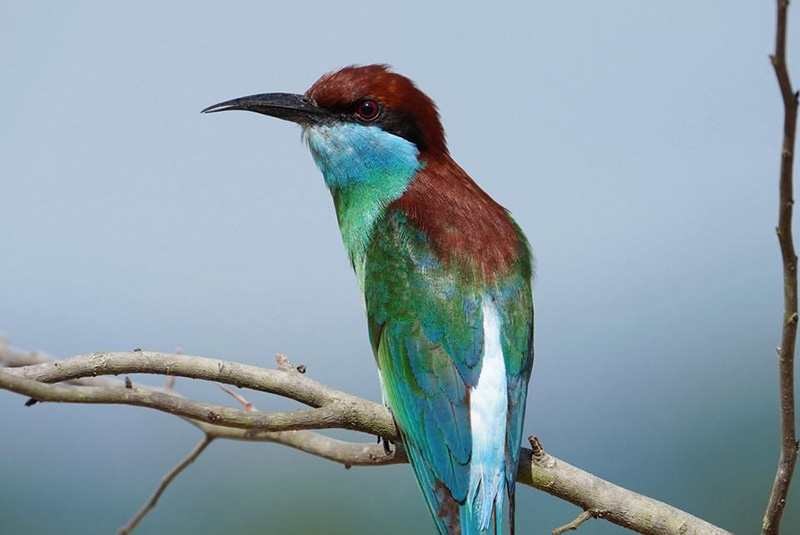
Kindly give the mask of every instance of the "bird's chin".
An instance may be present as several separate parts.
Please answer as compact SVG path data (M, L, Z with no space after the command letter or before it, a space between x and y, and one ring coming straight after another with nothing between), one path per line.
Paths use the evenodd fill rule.
M338 152L344 150L348 140L345 136L335 134L340 131L336 126L344 126L338 123L318 123L316 124L301 124L301 137L313 152L318 151L329 152L333 151Z
M303 143L307 145L310 149L312 148L311 139L318 134L317 130L314 125L307 125L301 124L301 139Z

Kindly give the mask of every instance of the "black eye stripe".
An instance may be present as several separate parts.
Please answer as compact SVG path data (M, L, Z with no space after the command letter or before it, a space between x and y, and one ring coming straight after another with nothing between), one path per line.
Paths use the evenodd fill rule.
M331 121L337 121L350 122L359 124L377 126L385 131L414 143L421 153L427 148L422 130L413 116L409 113L401 110L385 108L380 107L380 113L371 120L367 121L358 116L356 105L352 105L348 107L335 107L327 108L331 115Z
M408 113L396 110L384 110L384 112L372 123L380 127L385 131L407 140L415 144L420 152L424 151L426 148L424 137L421 129L412 115Z

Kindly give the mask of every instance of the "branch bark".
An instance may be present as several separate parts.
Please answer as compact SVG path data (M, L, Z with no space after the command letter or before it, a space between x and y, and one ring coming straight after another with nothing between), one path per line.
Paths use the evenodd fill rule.
M349 466L372 466L407 462L401 446L388 456L378 444L354 444L333 439L308 430L335 427L353 430L397 440L398 436L390 413L385 407L334 389L312 380L285 361L279 361L279 369L269 369L195 356L136 351L132 352L94 353L65 360L40 363L0 370L0 388L31 397L39 401L85 403L117 403L149 407L180 416L201 429L208 437L273 442L283 444ZM522 449L517 479L521 483L544 491L587 510L599 512L596 516L645 535L731 535L727 531L661 502L612 484L544 452L540 447ZM137 385L126 388L120 381L110 381L104 386L62 385L50 384L103 375L129 374L144 373L196 378L268 392L303 402L314 408L291 412L271 413L228 408L185 399L176 394ZM0 350L0 364L9 350ZM18 353L13 362L22 363Z
M798 95L793 90L786 63L786 47L788 0L777 0L777 20L775 52L770 58L777 78L784 106L784 118L779 187L779 220L777 230L783 265L784 312L782 323L781 345L778 349L779 368L781 437L781 453L775 478L762 524L762 535L778 535L782 516L796 463L799 445L796 434L794 389L794 363L798 316L797 277L797 262L792 233L793 202L793 167L798 101Z

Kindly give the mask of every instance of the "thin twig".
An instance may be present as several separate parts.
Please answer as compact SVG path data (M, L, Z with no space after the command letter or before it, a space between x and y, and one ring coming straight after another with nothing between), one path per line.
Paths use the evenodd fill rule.
M173 480L187 467L197 459L198 457L215 438L207 433L201 442L197 444L191 452L165 475L157 488L149 499L129 522L119 529L116 535L128 535L148 513L151 510L155 507L160 497Z
M777 78L784 106L784 117L779 186L779 220L777 230L783 265L784 312L782 322L781 345L778 349L779 368L781 437L781 453L775 477L762 524L762 535L779 535L780 524L797 459L798 447L796 432L794 386L794 364L798 317L797 262L792 233L793 199L793 168L798 100L798 95L793 90L786 63L786 44L788 0L777 0L777 14L775 52L770 58Z
M560 527L556 528L552 531L552 535L561 535L561 534L569 531L576 530L586 521L597 516L597 512L593 510L587 510L581 512L577 517L570 522Z
M249 411L254 411L255 409L254 405L250 402L243 396L233 391L221 384L217 383L217 386L221 389L226 393L238 401L242 406L244 410Z

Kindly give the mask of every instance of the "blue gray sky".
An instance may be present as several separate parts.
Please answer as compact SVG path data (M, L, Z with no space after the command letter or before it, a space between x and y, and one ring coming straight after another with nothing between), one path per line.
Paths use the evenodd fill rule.
M330 198L295 126L249 113L200 116L202 107L233 97L267 91L303 92L324 72L352 63L386 62L413 79L439 104L453 156L499 202L510 209L531 240L536 258L537 353L526 426L551 452L585 469L741 533L757 530L778 455L776 358L781 309L780 263L775 235L781 105L767 56L773 45L774 6L769 2L723 1L689 2L337 2L49 3L5 0L0 7L0 328L16 346L66 356L107 349L175 350L264 365L279 351L306 365L312 377L372 400L380 397L357 288L341 243ZM17 396L0 393L0 531L11 533L110 533L136 511L163 473L199 440L195 430L171 417L134 408L37 406L27 410ZM346 470L276 446L219 443L175 483L137 533L302 533L431 532L433 528L407 467ZM533 490L521 489L519 516L528 533L544 533L574 517L577 509ZM227 404L222 392L184 380L178 386L191 397ZM795 484L784 531L800 528L800 491ZM617 534L623 530L596 520L582 528L586 533ZM790 63L795 68L800 35L790 33ZM253 394L261 409L291 405Z

